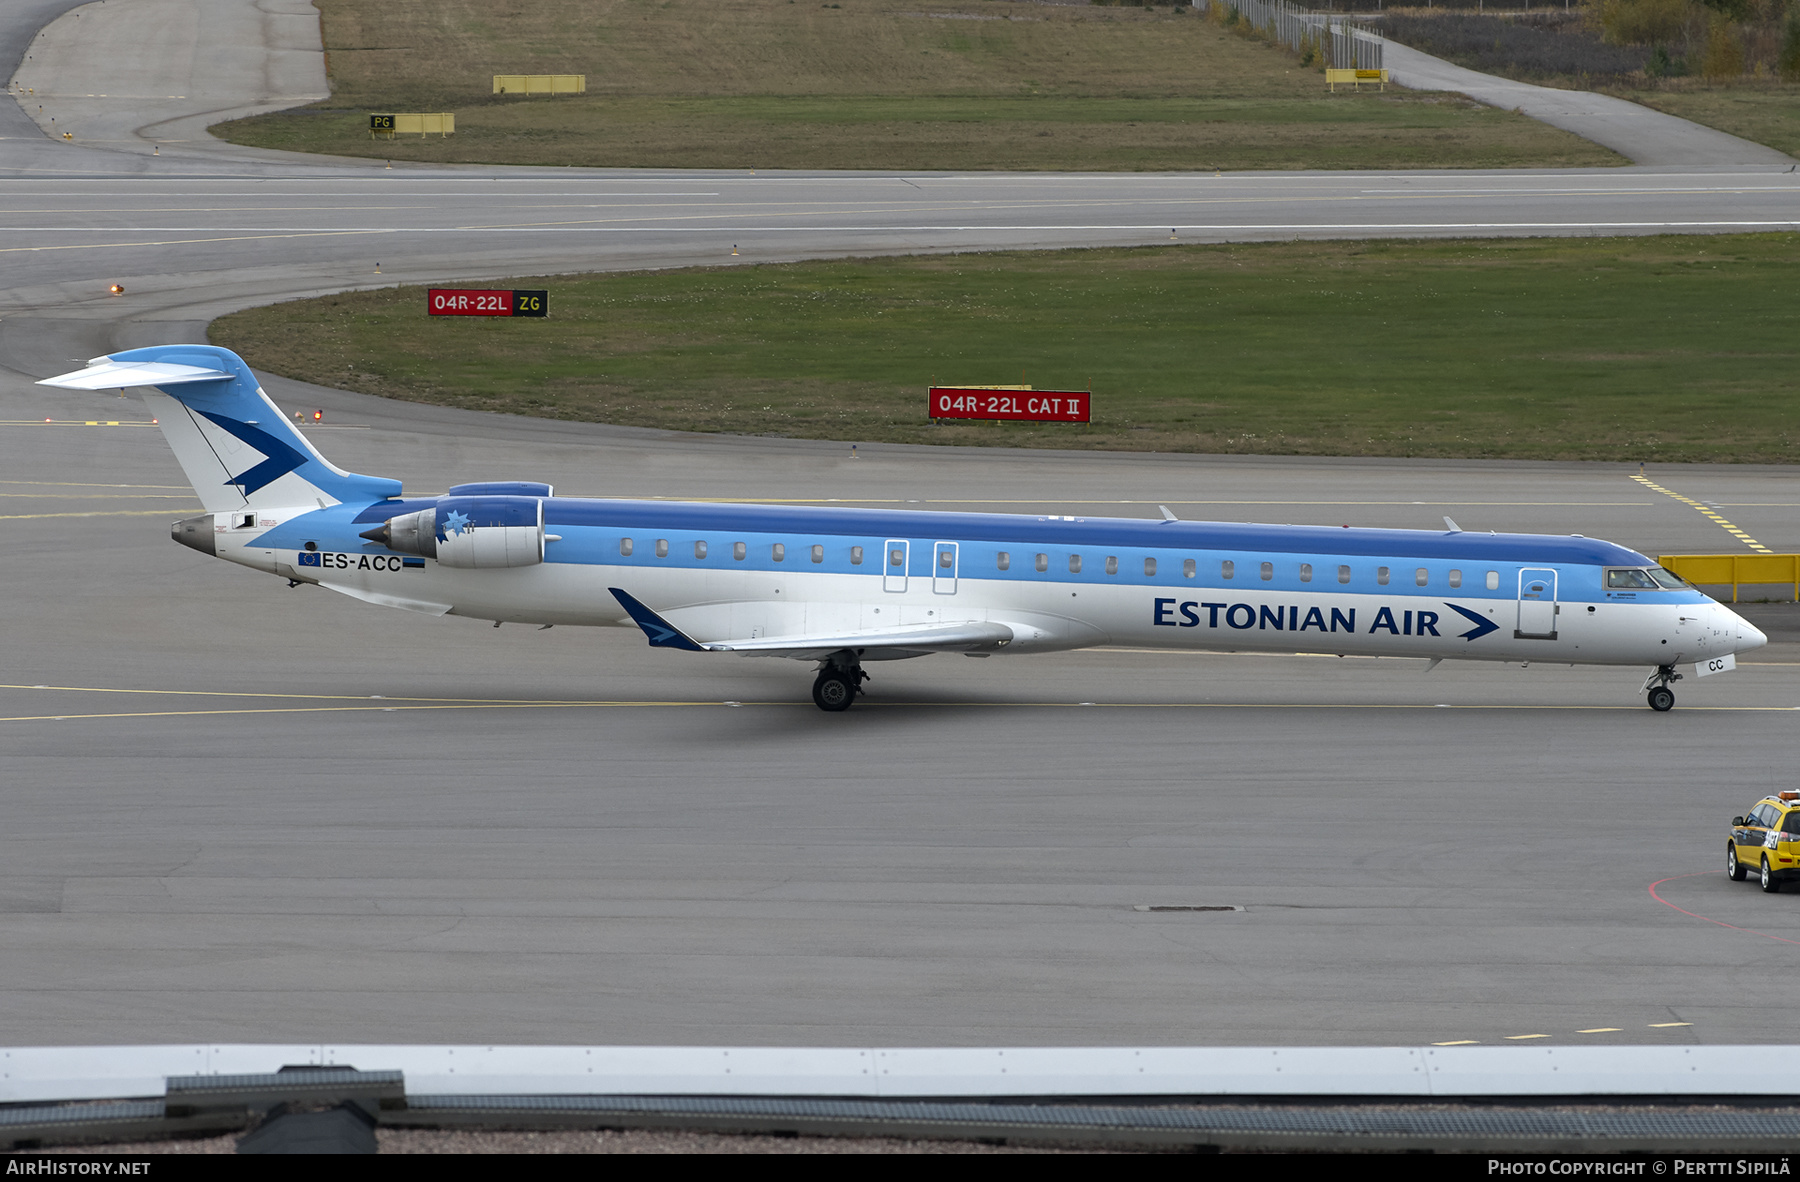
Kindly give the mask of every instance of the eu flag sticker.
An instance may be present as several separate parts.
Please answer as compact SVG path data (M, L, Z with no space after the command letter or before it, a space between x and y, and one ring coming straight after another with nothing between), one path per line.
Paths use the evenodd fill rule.
M301 551L298 556L298 565L317 567L321 566L321 554L317 552L311 552Z

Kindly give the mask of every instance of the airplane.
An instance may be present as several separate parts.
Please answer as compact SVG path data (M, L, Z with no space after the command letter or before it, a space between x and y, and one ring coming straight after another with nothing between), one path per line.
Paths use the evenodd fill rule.
M1735 656L1767 643L1754 626L1639 552L1584 536L1537 535L1439 531L1179 521L1164 507L1161 520L698 503L557 497L549 484L521 481L460 484L437 496L406 496L399 480L349 473L331 464L265 394L248 366L229 349L167 344L118 352L38 384L80 390L139 388L206 511L172 525L173 540L210 556L377 605L432 615L545 625L638 626L652 647L790 658L815 663L814 704L829 713L848 709L863 690L864 664L947 652L982 657L1116 645L1173 649L1301 652L1465 660L1650 666L1642 691L1653 711L1669 711L1686 662L1702 676L1735 668Z

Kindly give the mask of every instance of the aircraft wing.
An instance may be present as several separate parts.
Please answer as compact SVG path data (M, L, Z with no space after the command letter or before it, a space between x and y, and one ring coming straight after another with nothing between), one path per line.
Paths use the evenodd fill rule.
M681 648L691 651L724 651L817 660L844 649L879 652L893 656L999 648L1013 640L1014 630L1002 622L972 622L908 626L886 629L697 642L620 588L608 589L644 631L652 646Z

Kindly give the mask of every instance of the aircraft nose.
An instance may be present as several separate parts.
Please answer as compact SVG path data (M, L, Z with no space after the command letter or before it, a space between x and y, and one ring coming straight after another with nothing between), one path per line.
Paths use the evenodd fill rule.
M1736 625L1736 639L1734 651L1743 652L1762 647L1767 643L1767 635L1739 615L1725 608L1721 608Z

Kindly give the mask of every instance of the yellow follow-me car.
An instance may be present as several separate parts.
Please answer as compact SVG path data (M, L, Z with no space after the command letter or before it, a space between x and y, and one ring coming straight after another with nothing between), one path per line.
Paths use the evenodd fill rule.
M1747 815L1734 817L1728 843L1727 874L1734 881L1741 881L1752 871L1759 872L1762 889L1770 893L1779 892L1785 879L1800 876L1800 792L1784 791L1763 798Z

